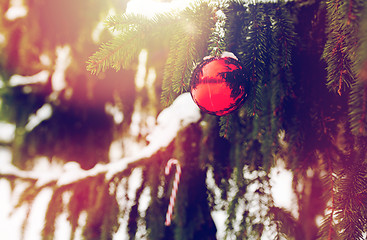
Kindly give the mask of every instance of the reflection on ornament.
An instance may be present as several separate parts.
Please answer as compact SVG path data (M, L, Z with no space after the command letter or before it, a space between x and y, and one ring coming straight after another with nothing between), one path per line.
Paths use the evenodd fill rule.
M206 59L197 66L193 72L190 84L190 91L193 99L200 109L207 113L219 116L222 116L230 113L238 109L243 104L246 97L247 96L244 81L244 71L242 65L236 59L229 57L211 57L213 58Z

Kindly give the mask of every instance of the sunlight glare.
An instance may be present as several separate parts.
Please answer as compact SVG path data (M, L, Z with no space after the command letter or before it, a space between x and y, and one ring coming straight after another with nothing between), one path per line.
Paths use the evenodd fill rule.
M170 2L165 2L157 0L131 0L127 5L126 13L130 13L143 14L143 15L151 18L152 17L156 14L171 11L178 11L184 9L187 5L188 7L189 3L195 1L193 0L174 0Z

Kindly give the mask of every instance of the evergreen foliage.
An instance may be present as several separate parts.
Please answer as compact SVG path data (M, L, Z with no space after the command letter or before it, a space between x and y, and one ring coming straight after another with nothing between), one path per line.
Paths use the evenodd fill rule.
M72 49L74 66L66 78L73 91L84 93L80 101L74 92L70 98L65 90L52 97L51 75L45 85L33 85L29 93L23 86L11 86L11 75L33 73L42 69L39 65L30 70L22 64L34 53L40 55L50 47L67 42L78 42L77 31L65 38L55 35L52 43L42 43L29 57L4 53L0 62L1 83L5 86L0 88L0 120L16 123L16 135L11 147L14 154L13 164L27 170L28 165L21 160L39 155L79 162L84 169L90 169L98 163L108 161L108 148L113 138L128 136L127 128L132 122L133 109L137 102L143 106L151 97L138 96L132 78L138 55L145 48L148 52L148 66L154 66L159 72L154 87L161 96L161 104L157 109L168 106L181 94L188 91L192 70L206 55L219 55L224 51L232 51L244 66L247 98L242 108L229 115L218 117L203 114L199 120L181 129L173 141L153 154L131 162L110 177L106 171L90 172L84 177L64 184L56 180L44 184L37 178L0 172L0 176L13 184L18 181L28 183L16 207L26 205L28 210L22 226L23 236L34 201L43 190L52 189L52 195L46 212L42 239L53 239L58 217L66 211L71 227L70 239L74 239L81 219L86 217L82 233L84 239L112 239L125 220L129 239L217 239L217 228L212 215L219 211L226 211L224 239L293 239L297 240L332 239L365 239L367 215L366 115L367 111L367 5L364 0L283 1L246 3L239 0L230 0L216 4L199 1L176 14L172 13L157 14L152 19L141 15L125 13L107 18L106 25L113 33L93 55L95 44L86 41ZM296 210L291 212L275 205L271 190L271 173L281 160L293 174L293 186ZM163 171L166 161L171 158L179 159L183 172L177 196L172 225L168 227L164 226L165 211L168 205L173 173L165 178ZM53 115L33 130L27 130L26 126L30 116L46 102L53 107ZM105 113L105 105L111 102L122 105L124 127L115 123ZM69 141L72 145L81 142L91 146L92 160L76 146L68 146ZM9 30L10 50L20 46L20 41L11 42L20 31ZM77 70L88 55L87 70L92 74L91 79ZM114 97L99 96L109 81L115 83L106 91ZM114 81L122 76L107 70L111 68L126 73L122 79ZM90 93L80 90L89 88L87 82L92 82L95 87ZM131 85L124 91L115 91L127 85L118 85L121 81ZM55 146L44 146L39 143L56 141ZM21 41L42 42L26 36ZM64 133L63 125L77 135ZM148 198L149 202L145 210L142 202ZM84 125L89 125L92 131L82 130ZM140 133L136 140L144 139L144 134ZM315 222L318 216L323 216L322 222ZM142 89L139 94L144 95L149 89ZM6 29L6 24L0 23L1 29ZM0 9L6 9L5 4L0 4ZM16 59L22 59L18 67ZM136 184L136 175L141 181ZM59 124L62 119L67 125ZM93 77L105 79L96 81Z
M355 56L355 60L353 66L353 73L356 77L351 87L350 99L349 101L350 109L349 111L351 128L354 134L364 136L366 135L366 118L364 112L366 100L366 77L365 73L366 69L366 57L367 37L366 32L362 29L366 29L366 21L367 17L366 10L365 6L362 11L356 13L360 20L360 24L356 24L356 28L360 29L358 33L359 39L357 46L355 46L356 50ZM360 1L360 5L366 4Z

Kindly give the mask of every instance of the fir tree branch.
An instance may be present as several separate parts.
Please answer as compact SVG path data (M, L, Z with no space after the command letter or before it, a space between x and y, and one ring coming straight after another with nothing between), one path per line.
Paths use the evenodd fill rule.
M292 50L296 43L295 42L296 35L295 34L293 21L289 10L284 3L279 3L275 10L274 19L275 20L274 25L274 39L277 46L278 58L277 62L281 69L289 69L292 64L291 59L292 61Z
M87 70L93 74L97 74L110 68L114 68L116 70L129 67L133 60L135 59L142 48L146 47L153 42L157 42L159 45L165 43L165 39L170 38L169 32L170 34L177 18L171 13L156 14L151 20L146 17L138 14L124 14L120 16L113 16L108 18L105 25L112 31L116 32L117 34L113 39L106 43L101 44L100 49L91 56L87 62Z
M363 14L359 14L361 21L359 39L359 44L356 52L357 52L353 66L353 72L356 78L352 85L350 94L349 105L349 112L351 128L352 132L357 136L367 136L367 117L366 119L367 111L367 47L367 34L365 30L367 26L367 4L365 4L362 13Z
M324 160L326 169L325 170L325 176L322 178L324 186L324 193L323 197L325 202L329 203L327 207L327 213L323 220L323 221L319 229L319 240L324 239L331 240L336 239L336 228L335 224L336 222L335 218L336 212L336 206L337 184L336 186L338 175L335 171L333 166L336 160L332 158L331 154L329 151L324 154Z
M340 232L341 239L363 239L364 225L365 227L366 221L365 212L364 207L366 203L366 186L367 184L365 176L366 176L366 166L358 164L356 160L356 163L344 172L343 177L340 181L340 192L339 197L336 202L337 210L337 218L338 222L337 226Z
M220 121L219 123L220 127L220 131L219 132L220 136L226 138L226 139L230 139L230 137L233 133L232 131L232 127L234 123L233 122L233 118L234 118L233 114L231 114L224 116L220 117Z
M101 45L100 49L89 58L88 62L87 70L93 74L97 74L104 71L109 68L114 68L117 72L121 67L125 68L128 67L138 54L143 47L145 38L143 34L146 30L142 30L138 31L134 30L129 30L118 36L113 39L109 42Z
M141 26L144 25L148 25L152 23L144 16L140 14L121 14L123 15L119 15L109 16L105 22L105 26L111 30L113 32L118 32L122 35L125 31L136 30Z
M138 225L138 221L140 217L138 208L139 206L139 201L144 190L147 186L146 185L146 178L143 178L143 181L140 187L137 189L134 204L130 211L129 216L129 220L127 228L128 228L128 233L130 237L130 239L134 239L137 231Z
M355 59L355 53L358 46L359 38L359 26L362 9L363 9L365 2L361 0L354 0L344 1L330 0L326 2L327 8L327 15L328 19L327 26L327 30L328 38L324 49L323 58L327 64L327 86L332 90L336 92L340 95L342 95L343 85L350 87L351 83L354 82L355 76L352 71L352 63Z
M217 56L219 57L225 49L225 42L224 35L225 31L224 28L225 22L225 18L222 11L217 11L213 17L213 21L215 21L215 28L211 35L209 39L209 48L210 56Z
M165 42L165 38L170 40L170 51L164 72L162 100L162 103L166 106L172 103L173 99L178 95L188 90L190 76L195 62L204 57L206 53L209 35L214 23L211 18L213 15L213 8L204 2L200 2L195 5L194 4L182 11L179 16L173 16L173 14L158 14L149 21L144 17L140 15L124 15L117 17L110 17L107 21L107 26L113 31L118 31L119 35L107 43L101 45L100 49L89 58L87 68L93 75L112 67L117 70L128 67L138 54L141 49L149 45L147 41Z
M175 28L175 33L170 43L169 55L165 67L162 88L161 103L165 106L169 106L178 94L188 91L191 74L196 62L200 61L207 53L209 36L211 33L215 23L213 19L213 9L207 3L199 3L198 5L189 7L183 11L181 16L176 23Z
M11 165L2 167L0 171L0 178L5 178L11 182L22 181L26 181L31 183L21 196L16 207L28 204L27 215L23 222L23 231L27 227L29 215L33 206L33 202L42 190L46 188L50 188L55 192L49 203L46 215L46 223L48 224L43 231L43 239L52 239L55 233L55 219L61 214L60 209L68 211L71 228L71 239L73 239L76 230L79 225L79 217L83 211L87 213L86 225L82 234L87 239L91 239L96 237L99 239L111 239L115 228L118 226L118 218L121 212L116 201L116 189L118 184L123 178L127 183L127 179L131 174L133 169L142 168L145 170L152 167L154 177L160 171L154 168L155 164L160 163L167 157L172 157L172 149L169 147L182 129L189 128L196 125L192 123L195 123L201 119L200 111L192 101L189 93L186 93L176 99L176 100L171 106L160 113L157 120L157 125L148 137L150 144L144 148L135 156L123 158L118 161L103 165L97 165L93 168L89 170L82 170L72 163L66 164L63 173L50 175L46 178L37 172L19 170ZM65 208L60 203L64 193L72 193ZM134 211L129 211L130 220L134 222L134 215L136 212L136 204ZM136 194L136 200L137 202L142 190L142 188ZM130 224L131 230L130 234L134 234L134 224ZM142 180L146 182L149 177L145 175ZM154 217L156 222L157 217L157 213ZM164 220L160 223L163 227ZM104 213L101 218L100 212ZM153 188L154 186L148 185Z
M366 103L367 105L367 84L362 83L358 82L355 82L352 86L350 100L350 118L351 128L353 133L358 136L365 136L367 133L367 121L366 117L367 109Z
M147 137L151 142L137 154L135 156L123 158L118 161L109 163L104 165L100 164L89 170L83 170L73 165L72 171L68 171L66 170L58 175L47 176L50 178L44 179L40 178L38 172L20 170L17 168L11 165L0 170L0 178L4 178L10 180L22 180L33 183L39 189L52 186L59 187L64 187L72 185L85 179L104 176L108 182L117 175L124 175L128 174L131 168L144 165L148 161L150 157L168 146L175 138L180 130L183 129L192 123L199 121L201 117L200 112L196 105L192 101L189 93L185 93L178 98L176 100L171 106L160 113L157 120L158 124L148 137ZM182 114L175 114L178 112Z
M247 34L249 22L247 7L244 5L243 1L237 0L229 1L227 8L222 9L226 17L225 24L224 29L225 27L225 40L226 46L228 51L232 52L236 55L241 52L239 47L241 44L241 38L242 40L244 35L245 37Z
M331 191L331 209L329 225L328 236L328 240L332 240L333 235L334 231L333 226L335 206L335 200L334 187L333 170L331 160L329 157L329 174L331 186L330 185Z
M298 223L296 219L294 218L290 212L282 208L276 207L274 206L269 209L269 214L274 222L276 223L278 236L279 235L281 235L287 238L293 238L297 239L297 233Z
M166 65L164 73L163 86L162 85L163 90L161 98L161 103L165 106L170 105L175 98L180 94L184 92L188 91L189 81L191 74L191 72L194 66L194 62L198 57L195 48L194 44L195 38L188 33L184 31L176 35L173 40L177 40L171 45L169 56Z
M327 63L327 73L328 71L327 85L331 90L336 91L340 96L342 93L342 87L344 83L348 87L349 87L354 78L351 72L351 62L347 55L346 50L346 44L345 35L342 35L338 32L329 33L329 39L325 47L325 51L323 57Z
M11 172L7 173L6 171L2 171L0 174L0 180L1 178L5 179L9 179L7 180L12 181L19 180L25 182L30 182L28 183L34 184L36 183L38 179L36 177L28 176L28 172L18 172L20 171Z
M54 204L50 204L46 212L45 219L45 223L42 232L43 240L53 239L54 238L55 226L57 217L62 213L64 206L62 199L62 197L63 189L56 189L53 193L50 201Z
M240 46L241 50L239 57L242 61L244 65L244 68L247 72L248 80L252 85L253 90L248 93L248 98L244 105L250 115L255 116L262 108L262 88L265 80L264 77L267 76L267 70L270 66L266 64L271 62L273 47L268 45L270 40L267 35L271 27L266 21L268 15L264 9L264 5L260 4L248 6L248 17L249 25L243 28L242 33L247 34L242 36Z

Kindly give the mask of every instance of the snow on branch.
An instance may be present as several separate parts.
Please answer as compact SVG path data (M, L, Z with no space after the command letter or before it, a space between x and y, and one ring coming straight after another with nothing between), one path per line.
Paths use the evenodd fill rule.
M42 187L51 184L55 184L60 187L68 185L89 177L93 177L98 175L105 174L106 180L109 180L118 173L128 169L129 165L150 157L161 149L167 147L174 139L179 131L192 123L198 122L201 116L199 109L193 101L189 93L185 93L176 98L176 99L171 106L163 110L157 117L157 124L147 138L149 144L133 156L120 159L120 160L106 164L98 164L94 167L92 169L86 170L81 169L79 164L75 162L71 162L67 163L63 166L63 170L56 174L53 172L48 174L46 173L41 176L40 177L39 172L31 171L24 171L17 168L9 163L4 166L0 169L0 178L17 179L35 183L37 187Z

